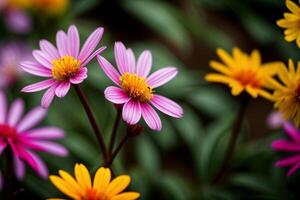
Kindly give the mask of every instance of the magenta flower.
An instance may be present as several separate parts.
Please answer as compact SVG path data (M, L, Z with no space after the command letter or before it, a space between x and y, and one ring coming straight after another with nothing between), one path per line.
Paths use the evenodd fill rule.
M66 156L68 152L64 147L51 141L52 140L64 137L64 134L62 130L58 128L52 127L32 128L43 119L46 113L46 110L39 107L32 110L22 118L24 108L24 104L22 100L18 99L13 102L9 110L6 102L6 98L3 92L0 91L0 156L5 149L9 147L13 153L14 159L14 164L16 176L18 179L22 179L25 174L25 163L32 167L42 178L47 178L48 172L46 165L38 155L33 151L45 152L60 156Z
M123 104L122 113L123 120L127 123L131 125L137 124L142 117L151 129L159 131L162 127L160 118L157 113L152 107L153 106L162 112L172 117L179 118L183 116L183 109L175 102L163 96L156 94L155 93L154 89L167 83L177 75L177 69L174 67L165 67L155 72L149 76L152 65L152 55L150 51L146 50L141 54L137 61L137 63L132 49L128 49L120 42L116 42L114 48L116 64L118 68L118 72L103 56L97 56L98 61L105 74L119 87L111 86L106 88L105 92L105 98L115 104Z
M69 26L68 33L61 31L57 31L56 40L57 48L52 45L51 43L46 40L40 40L40 50L33 51L33 55L36 61L25 62L21 63L22 70L34 75L47 78L46 80L30 85L22 89L23 92L35 92L48 89L43 96L41 102L42 107L47 108L51 103L55 95L60 98L64 97L69 91L71 84L80 84L83 80L87 78L87 65L94 57L102 52L106 47L102 47L94 51L94 50L100 41L102 37L104 29L102 28L97 28L88 38L80 51L80 40L78 31L75 25Z
M290 167L290 168L287 174L288 176L292 175L295 171L299 169L300 165L300 131L290 123L286 121L283 125L283 127L285 131L290 138L290 140L282 139L278 139L272 142L272 148L278 151L287 152L288 152L292 153L297 155L289 156L281 160L277 161L275 165L278 167Z

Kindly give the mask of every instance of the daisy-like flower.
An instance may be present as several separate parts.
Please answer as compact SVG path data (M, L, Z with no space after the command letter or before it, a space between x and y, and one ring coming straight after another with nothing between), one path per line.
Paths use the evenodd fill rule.
M50 178L51 182L63 193L69 197L76 200L80 200L84 199L91 200L134 200L139 198L140 194L136 192L123 192L128 186L131 180L129 176L125 175L119 176L112 180L111 179L111 172L109 168L105 168L101 167L97 171L94 178L93 183L92 182L90 175L86 167L82 164L76 164L74 168L75 179L68 173L62 170L59 170L60 177L52 175Z
M87 78L87 65L94 57L102 52L106 47L102 47L94 51L94 50L100 41L102 37L104 29L102 28L97 28L88 38L80 51L80 40L78 30L73 24L69 28L67 33L60 31L57 32L56 39L57 48L52 45L51 43L46 40L40 40L40 50L34 50L33 55L36 61L21 62L22 69L27 72L34 75L47 78L46 80L30 85L22 89L23 92L35 92L48 89L43 96L41 102L42 107L47 108L51 103L55 95L60 98L64 97L69 91L71 84L79 84Z
M205 79L210 82L215 82L224 84L228 85L231 89L231 93L235 96L240 95L244 90L254 98L261 96L265 98L271 100L273 96L267 91L265 89L268 85L268 80L273 78L271 77L276 74L279 62L266 63L264 64L261 63L261 57L259 51L255 50L249 55L243 52L238 48L233 48L232 56L222 49L217 49L217 53L223 63L215 61L211 61L210 64L211 67L219 73L214 73L206 75Z
M275 165L278 167L290 167L290 168L287 174L289 176L291 175L300 168L300 131L290 123L289 122L285 122L283 126L285 132L289 137L291 139L278 139L272 142L272 148L277 151L285 152L289 152L293 154L295 155L293 155L288 157L277 161Z
M290 0L287 0L286 3L287 8L292 12L290 13L284 13L284 18L277 21L277 25L280 27L285 29L284 33L286 41L291 42L296 40L298 47L300 47L300 25L299 27L300 21L300 8L297 4Z
M273 99L275 103L274 104L275 108L279 110L285 120L293 120L296 126L299 127L300 123L300 63L299 63L296 71L292 60L289 60L288 68L283 64L279 67L278 76L281 82L275 81L270 82L274 90Z
M66 156L68 152L64 147L50 140L62 138L65 136L61 129L54 127L50 127L32 128L36 125L45 117L46 111L39 107L32 110L22 118L24 107L24 102L20 99L15 100L11 105L9 111L7 105L6 98L3 92L0 91L0 156L6 148L10 148L13 153L14 161L14 167L17 179L22 179L25 174L25 163L32 167L41 177L46 178L48 175L48 171L46 166L42 159L37 155L35 151L48 153L60 156Z
M99 63L105 74L119 87L111 86L106 88L105 92L105 98L115 104L123 104L122 113L123 120L127 123L131 125L137 124L142 117L151 129L159 131L162 127L160 118L157 113L152 107L152 105L162 112L172 117L179 118L183 116L183 109L175 102L163 96L156 94L154 89L167 83L177 75L177 69L173 67L166 67L155 72L149 76L148 76L151 70L152 64L152 55L150 51L146 50L141 54L137 61L137 63L132 49L128 49L120 42L116 42L114 50L116 63L118 71L102 56L97 57Z

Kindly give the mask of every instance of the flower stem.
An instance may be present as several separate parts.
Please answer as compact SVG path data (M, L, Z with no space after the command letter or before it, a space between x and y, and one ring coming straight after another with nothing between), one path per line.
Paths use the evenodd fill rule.
M13 185L14 173L13 168L14 170L13 163L13 156L12 152L10 148L7 148L5 152L6 162L6 170L4 174L4 185L5 199L12 199L13 193L14 192Z
M219 182L223 177L225 174L225 173L227 170L229 162L231 159L233 155L235 147L242 125L243 121L250 98L248 95L244 94L242 94L241 98L241 102L238 113L235 120L231 135L224 159L220 169L217 174L213 181L213 184L215 184Z
M88 102L86 97L82 91L79 85L74 85L74 87L79 98L85 110L89 120L93 129L97 139L100 146L101 151L105 162L107 161L108 157L107 149L106 148L102 133L101 133L91 108Z
M114 145L117 133L118 128L120 123L121 115L122 111L121 113L121 110L117 109L117 114L114 124L112 132L109 146L109 150L108 151L109 155L112 155Z

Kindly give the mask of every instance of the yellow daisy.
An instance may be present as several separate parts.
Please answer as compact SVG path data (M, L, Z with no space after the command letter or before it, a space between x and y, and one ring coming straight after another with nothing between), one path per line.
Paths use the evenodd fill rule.
M231 91L232 95L236 96L240 94L244 91L248 93L254 98L261 96L267 99L271 100L272 96L269 92L265 90L267 87L268 79L272 79L272 76L276 74L278 67L279 62L274 62L262 64L260 54L257 50L253 50L250 56L243 52L238 48L233 48L232 56L228 54L225 50L221 49L217 49L217 53L223 63L215 61L210 61L210 67L220 73L214 73L206 75L205 79L210 82L216 82L226 84L232 89Z
M289 119L294 121L295 125L299 127L300 123L300 62L298 62L297 69L296 71L293 63L291 59L290 61L289 59L288 68L284 65L280 66L279 69L278 76L280 80L280 82L274 81L274 79L271 83L271 84L274 88L274 92L273 97L275 103L274 104L275 108L276 108L282 113L283 117L287 120Z
M290 13L284 13L284 18L277 21L277 25L282 28L287 29L284 31L285 39L286 41L291 42L295 40L299 48L300 46L300 7L295 3L290 0L287 0L286 3L287 8L292 12Z
M98 169L96 173L92 184L91 178L89 173L86 167L82 164L76 164L74 169L75 179L68 173L62 170L59 170L59 176L50 176L51 182L63 193L69 197L76 200L134 200L139 198L140 194L136 192L123 192L128 186L130 182L130 177L126 175L122 175L115 178L116 179L111 180L111 173L110 169L102 167ZM54 199L49 200L55 200Z

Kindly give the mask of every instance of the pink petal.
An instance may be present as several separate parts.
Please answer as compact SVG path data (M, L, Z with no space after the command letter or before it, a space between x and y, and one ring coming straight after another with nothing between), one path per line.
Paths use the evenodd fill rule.
M177 70L176 68L172 67L166 67L157 71L150 75L147 79L148 84L152 86L154 88L158 87L162 85L163 85L168 82L176 76L178 71Z
M56 37L56 43L60 56L63 56L68 55L67 42L67 35L62 31L58 31Z
M181 118L183 115L183 110L178 104L171 100L167 98L160 95L155 94L151 100L150 101L157 109L166 114L173 117L177 118Z
M80 52L79 56L79 60L81 60L83 62L87 59L94 50L100 41L102 37L104 30L104 29L100 27L101 28L97 28L88 38L85 42Z
M136 67L136 63L135 56L132 50L132 48L131 50L130 48L126 50L127 56L128 65L128 69L129 71L127 72L134 73L135 73L136 69L135 71Z
M53 142L43 141L31 141L31 144L37 146L35 147L39 147L41 150L42 151L56 155L61 156L63 157L68 155L68 152L66 148L61 145L58 144Z
M290 176L296 171L300 168L300 162L297 163L288 171L287 176Z
M126 48L122 42L116 42L114 48L114 52L115 56L116 64L120 73L123 74L127 72L129 72L127 57Z
M283 125L283 127L286 133L294 140L300 142L300 131L292 124L288 122L285 122Z
M140 56L139 56L137 64L136 69L137 74L142 77L147 77L149 75L152 65L152 55L150 51L148 50L144 50Z
M49 79L42 81L29 85L25 87L20 91L24 92L35 92L43 90L48 88L55 84L56 81L52 79Z
M38 175L45 179L48 177L48 169L44 162L38 155L31 151L28 151L28 152L35 162L37 166L38 167L34 170L38 173Z
M11 106L10 109L8 116L8 124L12 126L15 126L17 124L21 117L23 113L24 109L24 101L22 99L18 99L14 101Z
M57 84L55 84L48 89L44 94L41 101L41 106L44 108L48 108L52 102L53 99L55 95L55 91L57 86L58 86L58 82Z
M44 67L40 64L35 62L27 61L26 62L22 62L20 65L21 68L28 73L38 76L43 77L52 77L52 73L50 69Z
M18 180L22 180L24 178L25 174L25 166L24 162L20 160L17 156L14 156L14 166L16 177Z
M56 88L55 93L57 97L62 98L67 94L69 90L71 85L69 81L64 81L60 82Z
M50 56L47 55L43 52L38 50L34 50L32 54L33 54L34 58L43 66L49 69L52 69L52 65Z
M147 103L142 103L141 105L142 111L142 115L145 121L150 128L154 130L159 131L161 130L162 126L160 118L155 110Z
M120 81L119 79L120 75L118 71L103 57L99 55L98 57L97 55L97 59L98 61L100 66L106 75L117 85L119 85Z
M295 142L291 142L284 140L279 139L272 142L272 145L271 145L273 149L280 151L293 151L291 152L297 151L295 152L300 151L300 144Z
M102 47L98 49L91 55L82 63L82 66L86 66L92 59L101 53L106 49L106 46L105 46L103 47Z
M80 84L82 82L88 77L87 74L88 71L86 67L82 67L78 73L79 74L77 74L73 77L70 78L70 82L73 84Z
M51 60L55 60L59 58L60 57L58 51L49 41L45 40L41 40L39 44L40 44L40 48L44 53L48 55Z
M17 130L20 132L23 132L31 128L36 125L43 120L46 114L46 110L42 108L38 107L33 109L30 112L25 115L25 116L17 126Z
M68 51L70 54L72 56L76 58L77 58L79 52L80 44L80 39L78 31L76 27L77 26L71 25L68 30L68 42L67 40L68 46Z
M4 93L0 90L0 112L1 110L0 115L0 123L5 123L6 119L7 105L6 101L6 97Z
M109 86L111 87L107 87L104 92L105 96L105 98L113 103L118 104L123 104L129 101L130 99L130 98L123 90L119 88L114 86Z
M45 139L56 139L63 138L64 136L64 131L61 129L54 127L42 127L44 128L39 128L28 131L25 133L27 138L34 139L40 139L38 140Z
M287 158L279 160L280 161L277 161L275 165L278 167L286 167L294 164L295 163L300 161L300 155L295 155L297 156L291 156Z
M124 104L122 114L123 120L127 123L131 125L137 124L136 123L140 120L142 112L141 106L139 101L133 100L131 100Z

